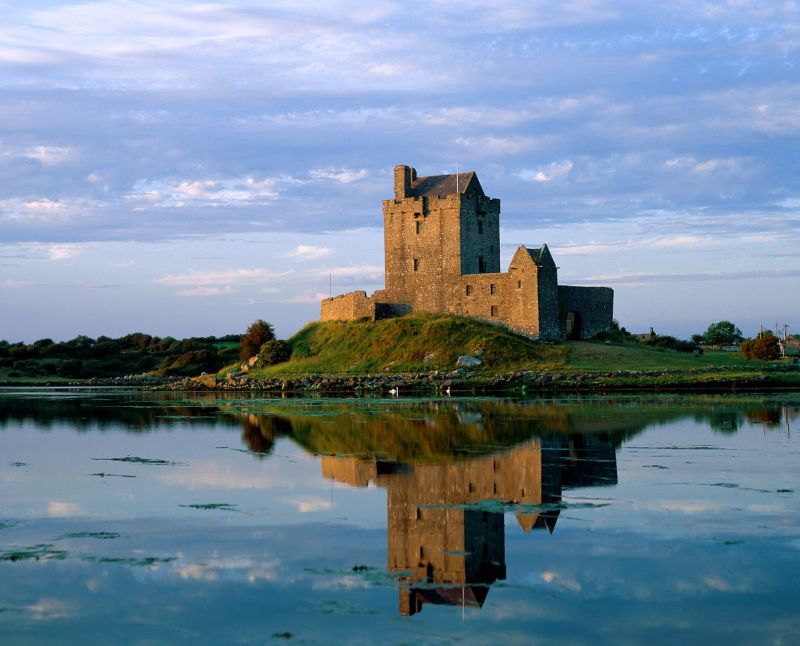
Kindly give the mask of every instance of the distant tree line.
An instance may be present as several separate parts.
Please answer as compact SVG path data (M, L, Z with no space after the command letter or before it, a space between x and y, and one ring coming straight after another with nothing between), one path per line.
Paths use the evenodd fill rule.
M732 322L725 320L710 324L704 333L692 335L690 340L682 340L673 336L657 334L651 330L650 335L632 335L614 319L610 330L601 334L598 338L604 340L636 342L655 347L672 349L683 352L702 352L700 346L725 347L737 346L743 358L752 359L772 360L781 358L781 352L777 337L769 331L762 332L756 338L746 339L740 329Z
M204 372L214 372L238 359L240 351L240 335L193 337L179 340L172 337L159 337L141 333L134 333L118 338L102 336L95 339L81 335L67 341L57 343L47 337L29 344L0 341L0 376L13 378L58 376L72 378L111 377L149 372L161 375L194 375Z

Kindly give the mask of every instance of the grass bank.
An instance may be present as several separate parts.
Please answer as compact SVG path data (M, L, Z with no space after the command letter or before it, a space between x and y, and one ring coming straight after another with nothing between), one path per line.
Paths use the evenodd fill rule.
M227 376L239 369L235 364L220 371L218 384L232 387L337 390L384 390L395 380L424 389L426 382L433 389L452 386L459 390L493 392L505 390L621 390L634 389L715 390L800 388L800 369L785 362L744 361L737 352L708 351L701 356L629 342L572 341L564 343L541 343L516 334L503 328L465 317L425 315L412 316L375 322L314 322L303 328L288 341L292 349L292 359L279 365L252 368L245 378ZM456 361L461 354L480 357L481 365L467 370L456 370ZM307 379L313 375L324 379Z

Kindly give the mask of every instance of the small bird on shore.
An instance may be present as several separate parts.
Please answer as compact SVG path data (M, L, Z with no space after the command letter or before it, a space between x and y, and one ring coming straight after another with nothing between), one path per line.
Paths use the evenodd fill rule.
M451 395L451 390L450 386L448 386L445 391L446 395L449 396Z
M389 393L394 396L398 396L399 394L399 388L397 387L390 389Z

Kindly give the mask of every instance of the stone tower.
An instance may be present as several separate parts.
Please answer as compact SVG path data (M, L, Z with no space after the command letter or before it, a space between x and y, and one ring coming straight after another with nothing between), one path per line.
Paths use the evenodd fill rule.
M408 303L414 311L440 312L449 310L449 294L440 287L468 274L495 273L500 271L499 228L500 200L486 197L475 172L423 177L418 177L415 168L399 164L394 171L394 200L383 201L385 270L386 279L385 296L389 302Z

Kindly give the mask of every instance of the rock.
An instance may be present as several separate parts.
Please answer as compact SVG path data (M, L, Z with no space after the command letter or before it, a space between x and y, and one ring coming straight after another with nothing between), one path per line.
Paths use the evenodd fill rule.
M470 368L479 366L482 363L481 360L476 357L467 355L463 355L458 357L456 365L461 368Z
M215 388L217 384L217 378L213 375L208 375L204 373L204 374L197 378L200 383L207 388L211 389Z
M450 373L449 374L454 377L461 377L465 375L467 371L463 368L456 368L458 369L454 370Z

